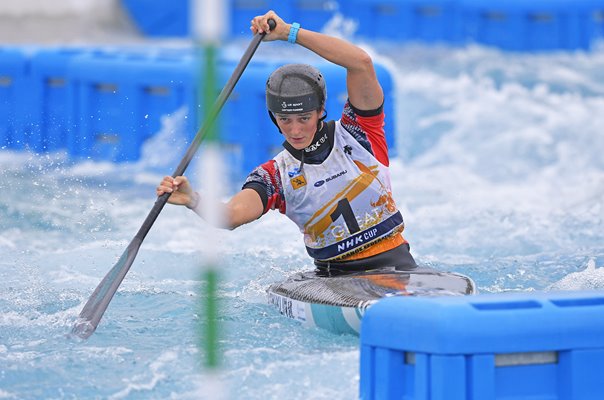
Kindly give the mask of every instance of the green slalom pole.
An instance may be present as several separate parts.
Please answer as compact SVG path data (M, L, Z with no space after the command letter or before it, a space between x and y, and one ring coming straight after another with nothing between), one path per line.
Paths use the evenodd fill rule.
M197 111L204 116L199 115L201 119L211 118L215 123L209 126L205 136L207 145L206 152L202 159L202 169L201 174L212 197L219 199L226 180L225 169L219 155L220 122L216 119L218 110L207 106L214 103L217 91L217 83L219 79L217 68L217 56L218 50L215 44L220 42L215 31L203 38L197 44L199 64L204 73L198 89L198 98L203 101L204 106ZM205 356L203 360L204 367L211 377L219 373L222 357L222 353L220 348L221 326L219 322L220 308L220 300L218 294L220 279L219 260L220 256L215 238L215 234L203 241L208 254L202 265L202 269L200 282L205 288L205 293L200 294L200 320L198 332L199 338L199 346ZM243 72L263 37L265 33L256 34L235 70L234 75L238 78ZM206 202L204 209L205 219L216 226L222 226L220 210L206 210L205 207L209 207L216 202ZM234 87L233 76L224 87L231 87L229 93ZM218 97L222 105L227 101L223 96L224 88ZM270 29L275 28L275 21L269 20Z
M213 371L219 370L220 365L221 354L218 343L219 343L220 329L218 321L219 309L217 290L219 283L219 274L217 266L217 258L216 249L208 249L211 253L202 269L202 282L205 282L205 296L200 297L204 303L201 308L205 321L201 326L204 328L201 333L201 348L204 349L205 357L204 362L206 370ZM215 98L217 77L216 68L216 58L217 48L211 43L204 45L205 73L205 78L203 81L203 94L204 104L212 104ZM207 142L210 151L217 151L218 143L219 120L208 133ZM220 169L220 165L215 165L210 168L214 171ZM209 189L218 191L218 188L211 188Z
M212 371L220 368L222 355L219 346L220 328L218 320L219 310L219 303L217 294L217 290L219 282L219 274L215 264L213 263L205 266L202 279L205 281L206 287L205 304L202 310L204 312L206 321L202 335L202 347L205 353L205 368Z

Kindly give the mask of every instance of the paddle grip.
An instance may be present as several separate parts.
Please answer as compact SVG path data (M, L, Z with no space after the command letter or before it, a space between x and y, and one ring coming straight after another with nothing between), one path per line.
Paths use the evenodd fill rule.
M273 31L276 27L276 21L274 19L270 18L268 21L270 31Z

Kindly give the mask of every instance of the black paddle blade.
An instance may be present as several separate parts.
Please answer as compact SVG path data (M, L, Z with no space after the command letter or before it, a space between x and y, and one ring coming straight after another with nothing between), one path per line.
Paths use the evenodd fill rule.
M80 313L71 331L71 335L83 339L87 339L96 329L102 317L119 286L125 276L133 263L142 242L138 240L133 240L124 252L118 261L96 288Z

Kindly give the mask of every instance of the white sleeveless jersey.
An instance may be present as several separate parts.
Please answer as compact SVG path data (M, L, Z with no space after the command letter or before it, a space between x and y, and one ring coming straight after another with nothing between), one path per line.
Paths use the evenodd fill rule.
M360 250L380 239L403 230L404 226L403 218L392 197L389 170L364 148L336 120L333 149L324 162L320 164L304 164L300 173L299 169L301 162L285 150L274 157L283 181L283 188L286 205L285 213L299 228L304 235L305 244L309 255L317 260L334 260Z

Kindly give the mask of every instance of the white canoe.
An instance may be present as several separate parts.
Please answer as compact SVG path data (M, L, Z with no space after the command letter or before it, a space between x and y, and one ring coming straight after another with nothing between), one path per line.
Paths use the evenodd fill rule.
M330 277L319 276L314 272L298 273L281 282L271 285L268 290L269 303L275 306L281 314L301 322L307 326L323 328L338 334L359 334L361 321L366 309L383 297L396 296L455 296L476 294L476 286L472 279L462 274L440 271L428 268L420 268L410 271L398 271L393 268L382 268L372 270Z

